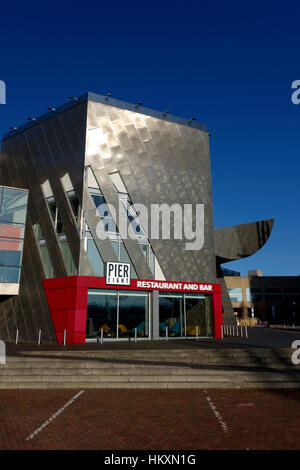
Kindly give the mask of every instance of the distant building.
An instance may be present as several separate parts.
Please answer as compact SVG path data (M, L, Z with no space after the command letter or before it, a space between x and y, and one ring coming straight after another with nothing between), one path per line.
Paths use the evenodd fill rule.
M234 312L238 320L246 321L254 316L257 322L265 322L283 324L300 324L300 276L263 276L260 270L248 271L249 276L225 276L225 281ZM260 273L252 275L249 273Z

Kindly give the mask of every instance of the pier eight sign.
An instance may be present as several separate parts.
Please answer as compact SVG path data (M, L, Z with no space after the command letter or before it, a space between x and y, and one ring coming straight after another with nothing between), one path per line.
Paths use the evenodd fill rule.
M106 265L106 284L115 285L130 285L130 264L124 263L111 262L107 262Z

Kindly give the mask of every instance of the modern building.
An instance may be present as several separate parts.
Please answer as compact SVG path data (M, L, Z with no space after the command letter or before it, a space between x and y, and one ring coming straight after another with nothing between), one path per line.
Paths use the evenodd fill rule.
M220 324L236 322L220 264L252 254L264 245L270 234L273 220L214 230L209 147L209 134L203 125L194 120L186 120L114 99L110 97L87 93L5 134L0 155L0 183L28 190L28 207L19 295L4 299L0 304L0 339L13 340L18 329L21 341L35 342L41 329L43 341L82 342L95 339L99 335L112 339L136 337L142 339L173 338L203 336L220 336ZM152 207L161 205L193 208L187 220L196 226L200 215L202 244L196 249L186 249L192 238L185 233L175 236L178 225L175 213L170 210L169 224L170 236L163 236L164 222L160 216L153 225L160 235L155 237L148 229L153 221ZM124 213L129 232L128 238L123 236ZM197 216L197 205L202 208Z
M248 276L225 276L225 280L236 318L243 323L261 323L266 322L275 324L300 325L300 276L263 276L260 270L255 271L248 271Z

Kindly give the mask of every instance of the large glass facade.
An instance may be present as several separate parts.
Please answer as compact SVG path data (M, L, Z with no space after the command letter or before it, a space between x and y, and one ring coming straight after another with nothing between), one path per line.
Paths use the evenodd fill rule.
M18 283L20 279L21 264L26 216L28 192L23 190L3 187L0 187L0 283Z
M168 335L180 337L185 336L185 332L183 302L183 295L179 294L164 293L159 296L159 326L160 336L166 336L166 327L168 327Z
M103 336L107 338L127 338L136 336L139 337L149 337L149 302L148 300L149 294L144 292L124 291L89 289L88 294L87 321L87 337L90 338L96 337L101 335L101 329L103 329Z
M165 292L160 292L159 297L159 332L162 337L166 336L166 330L168 327L168 337L188 337L197 335L197 330L199 336L212 336L211 311L211 296L202 294L176 294Z

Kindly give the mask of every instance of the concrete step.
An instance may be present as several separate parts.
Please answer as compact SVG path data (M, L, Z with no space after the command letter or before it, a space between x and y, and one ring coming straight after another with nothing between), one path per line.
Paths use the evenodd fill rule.
M207 381L165 382L141 382L143 381L133 382L81 382L77 380L74 382L58 382L54 381L50 382L35 382L31 381L25 382L10 382L0 383L0 389L73 389L77 390L86 389L250 389L283 389L300 388L300 382L291 380L287 381L270 380L240 381Z
M235 374L222 372L219 374L176 374L162 375L142 373L129 375L119 374L98 374L81 374L76 373L68 375L56 374L56 373L41 375L14 375L0 376L0 383L23 382L57 382L61 383L66 382L94 383L101 382L110 383L114 382L118 383L135 382L200 382L204 381L217 383L227 381L241 381L245 382L252 381L283 381L291 380L295 382L300 382L300 376L290 374L270 373L264 373L260 372L250 373L248 372Z
M143 366L160 367L175 366L180 364L185 365L192 365L196 367L214 366L219 367L225 366L232 367L260 367L283 368L287 368L300 369L300 365L293 365L290 358L283 360L264 359L260 360L255 360L251 358L247 359L225 360L196 360L184 361L173 358L169 361L165 360L151 360L123 359L103 359L87 360L65 359L63 360L47 358L43 359L32 359L24 358L24 360L12 360L8 357L6 367L15 368L27 368L36 367L40 368L44 367L59 368L59 367L66 368L78 367L79 368L105 368L124 367L122 368L134 367L137 365ZM0 365L0 371L4 367Z
M274 369L270 369L242 368L237 367L236 369L224 368L213 369L205 368L179 368L175 367L149 368L134 367L128 368L107 368L103 369L97 368L62 368L47 367L43 368L32 368L16 369L4 368L0 370L0 377L14 376L19 377L37 375L43 376L52 375L70 376L71 375L97 375L95 376L105 375L109 376L116 375L130 376L131 375L159 375L163 376L168 375L207 375L216 376L220 374L230 375L251 374L260 374L267 373L269 374L280 373L288 375L292 374L300 377L300 370L286 369Z
M233 350L153 351L72 351L59 352L45 351L24 352L23 356L7 357L7 365L0 365L0 389L39 388L84 388L226 388L300 388L300 366L294 366L291 362L291 355L294 350L260 350L239 350Z
M119 357L141 358L145 357L164 358L174 357L178 358L193 358L204 357L208 358L217 357L246 357L250 356L261 357L290 357L293 350L289 348L282 348L278 349L264 348L236 349L207 349L183 350L168 350L164 351L160 350L128 350L107 351L103 350L95 351L29 351L22 353L28 355L40 355L65 356L90 357L121 358Z

